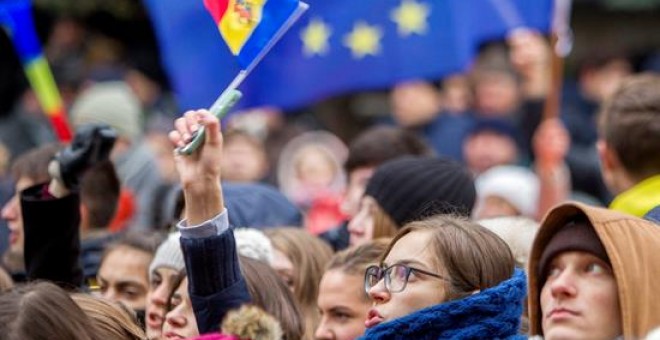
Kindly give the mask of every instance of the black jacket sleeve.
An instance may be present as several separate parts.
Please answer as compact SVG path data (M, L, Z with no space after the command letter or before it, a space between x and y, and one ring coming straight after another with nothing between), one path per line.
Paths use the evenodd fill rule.
M25 189L21 194L21 205L24 228L25 241L24 252L26 271L28 280L46 280L51 281L67 289L79 288L82 283L82 272L79 262L80 246L79 223L80 225L79 195L74 193L61 198L53 198L47 191L47 184L41 184Z

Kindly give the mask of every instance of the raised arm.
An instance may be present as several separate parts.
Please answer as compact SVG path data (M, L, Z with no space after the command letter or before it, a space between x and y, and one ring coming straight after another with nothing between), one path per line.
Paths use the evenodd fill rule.
M174 155L184 193L185 203L185 219L178 224L181 235L181 242L189 283L189 291L200 334L217 331L226 312L250 301L250 297L240 270L233 232L229 226L222 194L220 164L222 157L222 138L218 119L206 110L188 111L175 122L175 130L170 133L170 140L178 147L182 147L201 126L205 126L206 136L203 146L190 155Z

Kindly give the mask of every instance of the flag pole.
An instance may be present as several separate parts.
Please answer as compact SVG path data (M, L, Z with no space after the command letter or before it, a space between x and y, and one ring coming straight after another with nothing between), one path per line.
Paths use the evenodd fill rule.
M237 89L250 73L279 40L284 34L300 17L309 7L306 3L300 2L297 7L281 27L277 31L273 37L264 47L250 63L247 68L241 70L225 89L218 97L210 108L209 111L221 120L237 102L242 97L242 93ZM202 126L199 130L194 133L190 141L185 146L177 148L176 152L181 155L190 155L203 143L205 136L205 130Z
M572 46L572 36L570 28L570 18L571 0L555 0L551 36L551 75L549 91L544 106L543 115L543 119L555 118L560 115L561 92L563 83L563 78L564 58L570 53Z

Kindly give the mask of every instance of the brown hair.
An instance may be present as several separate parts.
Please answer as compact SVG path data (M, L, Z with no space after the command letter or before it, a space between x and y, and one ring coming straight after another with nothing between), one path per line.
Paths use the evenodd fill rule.
M294 285L294 294L300 306L305 317L306 327L308 331L313 332L320 321L320 317L316 303L318 295L318 290L325 266L329 261L333 253L331 247L326 243L302 229L289 227L282 228L272 228L264 231L271 241L274 248L284 253L292 263L294 268L293 287Z
M625 169L635 180L639 181L656 174L660 173L660 160L657 156L660 152L660 75L645 73L628 78L605 104L601 112L599 128L601 137L616 154Z
M113 164L108 160L95 165L85 172L81 180L81 187L80 192L81 204L87 207L90 229L106 228L112 220L116 211L120 192L120 183Z
M303 318L297 303L287 286L270 266L260 261L243 256L239 256L242 273L246 283L253 304L261 308L269 314L275 317L281 325L285 340L295 340L302 339L305 332L305 326L302 322Z
M48 172L48 166L50 162L54 157L61 147L62 146L56 143L50 143L31 150L19 156L14 162L11 168L11 174L15 181L22 177L26 177L36 183L46 182L50 180L50 176Z
M378 263L382 255L387 249L391 239L387 238L380 238L368 242L364 244L346 249L335 254L326 267L326 272L333 270L338 270L349 275L356 275L363 277L368 266ZM364 292L363 296L366 301L369 297ZM365 292L362 288L361 291Z
M11 340L36 339L93 339L97 337L93 333L94 327L89 319L67 294L63 289L49 282L40 282L17 287L0 295L0 333L4 339Z
M134 314L132 313L121 304L111 302L107 300L80 293L70 295L74 301L90 319L95 329L96 333L100 339L114 339L137 340L145 339L146 335L138 324Z
M377 126L369 129L360 134L350 143L348 157L345 163L345 168L348 174L359 167L375 167L389 160L397 158L406 155L432 155L433 151L426 143L426 142L413 132L400 128L385 126Z
M431 234L430 242L425 246L431 247L437 261L436 265L444 270L445 274L451 279L446 284L447 300L452 300L464 297L477 290L484 290L510 278L513 274L515 265L513 256L507 244L493 232L465 218L446 215L437 215L426 219L409 223L394 237L380 260L383 262L395 244L405 235L415 232L427 232Z
M374 200L375 203L373 213L373 239L382 238L389 238L394 237L397 233L397 231L401 228L380 205L379 203Z

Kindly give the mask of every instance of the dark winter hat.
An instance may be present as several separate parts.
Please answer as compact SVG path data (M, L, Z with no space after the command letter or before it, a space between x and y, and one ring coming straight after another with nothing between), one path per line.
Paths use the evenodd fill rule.
M270 227L291 226L291 227L302 226L302 215L299 209L277 189L269 185L258 183L228 183L226 182L222 184L225 205L229 215L229 222L232 226L239 227L248 227L262 229Z
M423 157L403 157L385 163L378 168L368 183L365 194L374 198L383 209L399 226L403 226L405 223L436 214L454 214L469 216L475 203L476 194L474 182L472 176L467 169L457 162L445 158Z
M567 251L580 251L589 253L610 264L611 263L603 245L591 224L584 218L579 218L569 222L555 233L547 244L541 255L539 263L539 274L542 278L547 269L547 266L555 256Z

